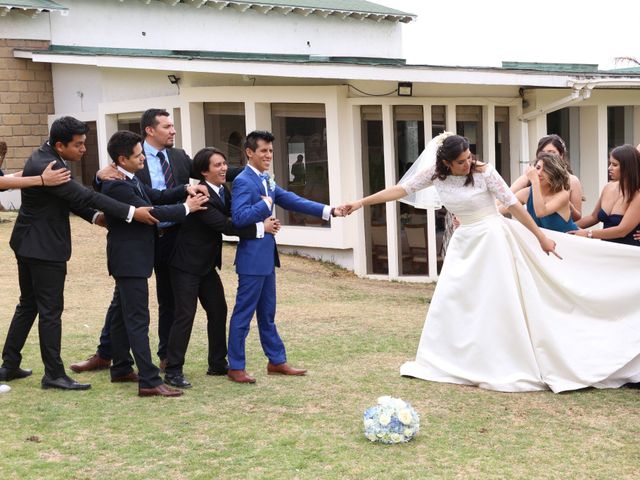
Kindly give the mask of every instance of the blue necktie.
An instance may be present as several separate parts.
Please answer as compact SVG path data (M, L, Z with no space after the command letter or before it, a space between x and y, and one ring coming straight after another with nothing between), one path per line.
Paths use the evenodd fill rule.
M134 184L138 193L145 201L149 202L149 200L147 196L141 187L141 186L138 179L135 176L131 178L131 180Z
M167 189L175 187L176 184L173 178L172 171L169 163L165 155L160 151L158 151L157 156L160 161L162 170L165 180L165 184Z
M221 185L218 191L218 194L220 198L223 205L225 205L225 199L224 186Z

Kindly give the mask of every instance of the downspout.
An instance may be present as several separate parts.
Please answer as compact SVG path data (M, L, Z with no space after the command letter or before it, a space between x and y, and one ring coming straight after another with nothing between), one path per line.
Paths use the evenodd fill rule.
M571 94L548 104L544 105L524 114L520 115L517 119L525 124L521 130L521 139L520 144L521 146L519 168L521 174L524 173L526 167L529 163L529 134L527 125L529 121L538 117L558 110L574 104L589 98L592 90L596 85L586 82L578 82L571 80L567 82L567 86L572 88Z

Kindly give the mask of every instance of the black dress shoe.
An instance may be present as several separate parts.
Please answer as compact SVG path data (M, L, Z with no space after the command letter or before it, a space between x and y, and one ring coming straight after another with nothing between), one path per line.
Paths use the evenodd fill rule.
M166 374L164 380L165 383L176 388L187 389L192 387L192 384L188 381L186 379L183 374L174 375Z
M77 382L66 375L55 379L53 379L45 375L42 379L41 383L42 389L47 389L51 388L67 390L86 390L91 388L91 384L82 384Z
M24 369L18 368L12 369L4 367L0 367L0 381L11 381L11 380L24 378L29 376L32 374L32 370L28 369Z
M223 376L227 375L228 371L228 367L223 367L225 368L209 368L206 374L212 376Z

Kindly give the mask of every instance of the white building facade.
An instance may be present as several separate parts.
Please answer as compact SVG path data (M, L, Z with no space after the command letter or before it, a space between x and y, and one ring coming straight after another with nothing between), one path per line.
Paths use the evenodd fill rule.
M482 160L495 164L507 182L517 177L534 153L538 138L548 133L559 133L567 142L574 171L582 180L586 198L585 211L592 209L607 178L607 151L615 145L640 142L640 76L635 72L599 72L596 65L506 64L501 68L473 68L406 65L401 58L402 23L412 21L412 15L363 1L312 1L242 2L215 1L61 0L54 2L30 2L33 18L21 14L7 2L0 2L2 38L49 41L48 49L15 48L12 56L37 64L51 64L54 111L49 120L68 114L93 124L96 136L96 163L107 164L106 141L117 129L136 129L141 112L149 108L165 108L173 114L178 131L177 144L193 156L204 145L224 149L231 165L243 164L242 144L245 134L257 128L275 133L273 172L279 184L308 198L335 206L395 184L432 136L446 129L469 137L473 152ZM418 210L392 201L328 223L296 214L277 211L285 226L278 235L279 247L340 264L360 275L422 282L436 279L442 260L440 249L444 212ZM97 165L83 165L85 177L94 173Z

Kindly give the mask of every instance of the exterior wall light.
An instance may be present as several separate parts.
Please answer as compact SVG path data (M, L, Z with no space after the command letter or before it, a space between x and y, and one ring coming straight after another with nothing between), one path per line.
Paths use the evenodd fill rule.
M412 96L412 82L400 82L398 83L397 92L398 96Z

